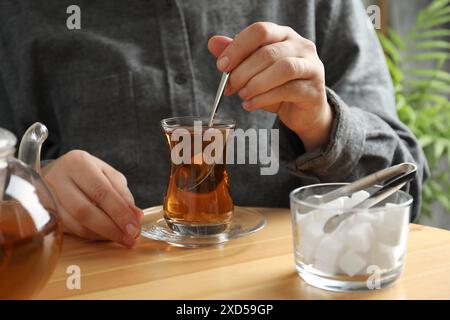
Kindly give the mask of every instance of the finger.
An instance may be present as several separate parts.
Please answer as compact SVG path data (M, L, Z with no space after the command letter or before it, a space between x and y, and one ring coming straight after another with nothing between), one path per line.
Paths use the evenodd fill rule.
M128 187L128 183L126 177L121 173L108 164L95 157L92 158L102 170L105 175L113 187L122 197L126 201L130 208L138 219L141 219L144 215L142 210L135 205L135 201L133 196L131 192Z
M127 180L124 175L107 164L103 163L102 171L105 175L113 187L126 202L137 218L140 219L143 217L143 211L136 207L134 198L128 187Z
M244 101L249 100L254 97L293 80L298 79L306 80L314 77L317 72L314 67L313 63L309 60L304 58L286 57L277 61L272 65L255 76L246 84L246 86L239 91L239 95Z
M100 237L88 229L84 227L74 219L64 208L59 201L59 197L55 197L55 201L57 206L58 217L59 217L63 227L63 232L74 235L79 237L89 239L93 239L90 237L95 237L100 240Z
M87 228L83 226L77 221L69 214L61 203L59 199L64 199L66 194L60 192L65 190L58 187L60 186L54 184L52 180L46 180L47 183L56 196L54 197L57 207L58 216L61 220L64 232L84 238L95 240L99 240L104 239Z
M90 201L80 189L74 183L63 183L58 186L58 197L65 211L69 213L77 222L105 239L111 240L129 247L133 245L135 241L133 237L122 231L111 219L108 215L99 208L90 202Z
M249 26L236 36L232 42L231 42L220 56L217 62L217 68L223 72L228 72L232 70L258 48L275 42L280 42L286 40L291 35L293 31L291 28L277 25L273 23L265 22L258 22Z
M139 234L139 223L134 213L129 207L126 202L113 187L109 181L100 169L95 163L87 161L83 163L83 167L76 173L71 175L72 179L78 187L89 199L106 213L115 223L119 228L134 238Z
M265 111L277 114L280 108L281 104L282 103L277 103L275 104L263 107L261 109L265 110Z
M250 79L275 63L280 59L287 57L299 57L301 52L297 41L284 41L264 46L257 50L233 70L230 75L229 82L230 89L227 93L231 95L238 91L247 84Z
M93 160L102 171L111 184L116 190L124 199L128 204L134 206L135 202L134 198L132 194L128 188L128 183L126 177L120 172L114 169L113 167L97 158L93 157Z
M217 58L233 40L233 39L230 38L225 36L212 36L208 42L208 50Z
M254 97L250 100L244 101L242 105L244 109L248 111L252 111L283 102L291 102L295 103L308 96L310 93L316 91L311 81L301 80L294 80L283 85L275 88L269 91Z
M84 226L77 221L63 208L59 206L58 212L65 230L65 232L75 235L79 237L91 240L105 240L105 239Z

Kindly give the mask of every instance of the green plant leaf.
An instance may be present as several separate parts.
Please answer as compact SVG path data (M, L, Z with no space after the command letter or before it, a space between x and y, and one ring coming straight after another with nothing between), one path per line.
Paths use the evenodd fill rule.
M422 136L423 137L418 138L420 145L424 148L432 144L434 141L435 140L434 137L426 135Z
M442 52L437 51L433 52L429 52L407 55L406 58L410 60L445 60L450 58L450 53L446 52Z
M403 74L400 68L394 63L391 61L393 60L388 57L386 57L386 62L390 73L392 78L393 78L394 85L398 84L399 83L403 80Z
M429 17L429 19L427 19L418 25L419 29L425 29L432 28L438 26L443 25L449 22L450 22L450 15L447 15L445 16Z
M450 82L450 73L442 70L424 69L408 69L407 71L409 75L415 76L419 76L428 77L441 80L446 82Z
M433 16L437 16L436 17L440 16L444 16L449 14L450 12L450 6L448 6L444 8L443 9L438 11L433 14Z
M407 96L407 103L423 103L421 104L427 103L438 104L440 105L445 104L449 102L447 97L446 96L446 95L433 94L429 93L424 93L416 92L418 93L413 93Z
M433 29L435 30L426 31L418 33L411 34L411 39L424 39L442 37L450 37L450 30L448 29Z
M436 193L436 198L441 205L448 211L450 210L450 201L446 194L442 193L438 193L437 195Z
M412 125L416 122L417 118L417 116L413 109L410 107L406 105L402 107L397 109L397 114L398 112L399 117L402 121L403 122L411 126Z
M424 186L423 190L424 192L425 197L431 197L432 195L432 191L430 187L428 181Z
M443 81L437 80L407 80L406 82L408 85L413 86L417 89L420 89L428 91L430 90L432 91L450 93L450 88L449 84Z
M405 43L399 33L398 33L394 30L391 28L389 28L388 31L388 37L396 47L400 49L404 49L405 47ZM450 31L449 34L450 36Z
M392 41L381 33L379 33L378 35L382 46L386 53L392 58L393 62L393 63L397 64L400 60L400 55L397 48L395 46Z
M434 1L433 1L426 7L422 10L420 11L423 12L428 13L437 12L443 8L444 8L449 5L450 1L448 0L436 0Z
M434 156L436 159L440 159L443 155L447 146L446 143L446 141L442 141L442 139L438 139L434 144Z
M435 49L433 48L442 49L450 49L450 42L446 41L435 40L433 41L427 41L419 42L414 45L414 48L423 49Z
M422 23L424 21L429 20L448 15L450 12L450 6L445 6L445 7L438 9L440 10L426 11L422 11L418 14L418 18L417 19L418 23Z
M430 179L428 183L433 193L438 192L442 189L441 184L439 183L434 179Z
M448 2L447 5L447 6L441 10L437 11L436 10L436 15L443 16L441 15L446 15L450 13L450 6Z

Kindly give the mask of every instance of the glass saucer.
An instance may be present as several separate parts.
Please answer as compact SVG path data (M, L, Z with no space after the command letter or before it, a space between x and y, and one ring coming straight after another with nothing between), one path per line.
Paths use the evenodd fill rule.
M163 210L162 206L156 206L148 209L144 211L144 216L142 220L141 236L155 240L163 241L176 246L194 248L220 244L236 238L242 237L258 231L265 227L266 223L265 217L254 209L235 206L231 226L227 232L215 235L207 235L197 236L181 235L174 232L167 224L163 217Z

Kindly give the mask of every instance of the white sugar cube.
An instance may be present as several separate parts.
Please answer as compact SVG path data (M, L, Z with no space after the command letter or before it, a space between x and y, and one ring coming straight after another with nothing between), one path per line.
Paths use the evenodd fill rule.
M345 198L347 199L344 199L344 205L345 209L349 209L355 206L369 197L370 194L367 192L363 190L362 190L352 194L350 198L346 197Z
M374 233L372 227L370 223L355 223L348 231L344 239L345 244L348 249L358 252L366 252L370 249L373 244L374 240Z
M324 273L333 275L343 273L352 276L367 272L367 267L371 265L377 266L382 270L388 270L396 267L404 254L407 237L409 214L409 209L392 204L387 204L385 208L361 210L341 222L337 229L330 233L325 233L323 227L330 218L351 208L368 198L369 194L365 190L354 193L351 197L341 197L325 204L321 204L319 208L304 214L296 212L297 226L293 229L296 234L296 254L300 256L303 263L307 264Z
M314 267L315 269L327 274L331 275L335 275L339 273L338 270L339 272L337 265L335 261L323 260L316 260L314 264Z
M329 219L337 214L341 214L342 212L342 210L336 209L319 209L315 211L313 215L314 219L314 223L315 222L322 225L322 227L324 226Z
M352 251L346 251L339 260L338 265L341 271L351 277L357 274L365 272L364 268L366 265L366 259L362 255Z
M300 235L300 243L298 244L299 250L298 250L303 258L303 262L307 264L311 264L314 262L316 250L323 239L325 235L323 229L324 225L328 219L336 214L336 211L328 209L327 210L317 209L306 214L297 214L298 223L299 225L298 232Z
M321 209L326 209L330 208L337 209L344 209L344 204L348 197L340 197L336 199L321 205L320 206Z
M329 273L337 273L337 261L342 252L343 247L341 242L335 236L325 235L317 247L315 254L315 260L314 267L324 272Z
M314 259L314 254L317 247L323 236L323 225L316 222L312 214L304 214L302 215L298 215L299 223L298 221L299 227L300 242L298 245L301 255L303 255L303 262L307 264L312 264Z
M378 244L370 253L370 265L374 265L383 270L387 270L395 268L397 263L397 260L395 252L396 248L381 244Z
M405 224L408 224L409 218L409 207L405 207L397 205L391 203L387 203L386 206L386 211L384 215L383 221L383 225L384 224L388 225L397 229L405 228Z
M315 259L322 260L330 260L335 261L339 254L341 253L342 245L339 241L335 241L337 240L335 236L334 236L327 235L323 237L318 246L315 255Z
M335 232L338 236L339 241L340 241L343 243L345 243L345 239L347 236L348 232L354 225L354 216L350 216L341 222L335 231L333 231L333 235Z
M378 211L372 212L363 211L354 214L354 222L355 224L362 223L367 223L372 224L376 222L381 222L383 218L382 211Z
M407 229L406 227L393 227L389 225L384 223L377 222L373 224L374 226L374 230L376 241L390 246L396 246L400 244L402 240L406 235Z

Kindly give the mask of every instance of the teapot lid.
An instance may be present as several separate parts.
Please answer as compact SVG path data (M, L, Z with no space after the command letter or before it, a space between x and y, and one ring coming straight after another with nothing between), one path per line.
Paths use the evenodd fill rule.
M5 129L1 128L0 129L0 156L2 156L8 153L15 147L17 140L15 136L9 131Z

